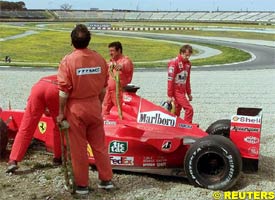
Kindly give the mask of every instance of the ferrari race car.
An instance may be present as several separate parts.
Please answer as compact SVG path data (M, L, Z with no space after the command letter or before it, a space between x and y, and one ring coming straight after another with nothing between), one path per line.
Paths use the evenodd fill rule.
M235 184L239 177L242 170L250 170L257 171L259 155L262 117L261 109L257 108L238 108L237 114L232 116L231 120L219 120L210 125L206 131L200 129L197 124L190 124L163 108L135 94L139 88L134 86L128 86L123 93L122 114L122 120L119 116L117 107L113 107L110 114L104 118L104 124L110 159L113 169L126 171L148 173L181 177L186 177L193 185L214 190L227 190ZM5 151L7 140L4 133L10 138L15 136L21 121L24 111L22 110L0 110L1 135L1 153ZM53 130L54 124L51 118L42 116L34 136L35 138L44 142L48 150L51 150L53 146ZM91 147L87 144L87 151L91 165L95 164Z

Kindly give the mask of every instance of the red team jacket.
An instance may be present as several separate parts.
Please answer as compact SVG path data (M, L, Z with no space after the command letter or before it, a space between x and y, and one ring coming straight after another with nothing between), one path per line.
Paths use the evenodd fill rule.
M180 94L185 94L190 95L191 93L190 80L190 75L191 65L190 61L186 60L183 60L182 56L178 55L175 59L171 60L168 64L168 92L167 90L168 97L175 97L175 95Z

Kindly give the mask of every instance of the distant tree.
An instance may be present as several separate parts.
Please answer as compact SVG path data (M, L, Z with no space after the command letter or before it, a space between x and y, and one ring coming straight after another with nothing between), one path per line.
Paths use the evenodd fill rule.
M71 10L72 9L72 5L68 4L69 3L65 3L63 4L59 7L63 10L68 11L66 10Z
M24 2L23 1L19 1L18 3L17 1L18 6L19 6L24 10L26 10L26 6Z
M23 10L27 10L24 2L23 1L15 2L4 1L0 1L0 10L19 10L17 11Z

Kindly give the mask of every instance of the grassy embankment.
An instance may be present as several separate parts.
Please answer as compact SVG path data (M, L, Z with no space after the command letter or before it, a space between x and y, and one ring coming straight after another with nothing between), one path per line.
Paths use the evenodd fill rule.
M13 40L3 41L1 43L0 55L3 60L5 55L9 55L12 59L12 63L9 65L36 66L57 66L59 62L65 54L69 53L72 49L70 42L70 36L67 32L47 31L42 31L38 34L32 35L26 37ZM169 59L173 57L178 53L179 45L156 41L143 39L136 39L123 37L113 37L109 36L93 35L90 47L98 52L108 59L108 44L113 41L121 41L124 48L124 53L130 57L135 61L151 61Z
M3 59L5 55L11 56L12 62L10 65L25 66L52 66L56 67L63 56L72 50L70 43L69 32L52 31L40 30L39 34L32 35L14 40L2 41L1 43L0 56ZM107 47L108 43L118 40L122 42L124 47L124 54L130 56L134 62L148 62L145 64L135 64L136 67L166 67L166 62L158 63L153 63L150 61L167 60L176 56L179 48L179 45L164 42L142 39L138 39L122 37L103 36L94 34L91 43L90 48L94 49L103 55L108 60L108 51ZM200 44L221 50L223 53L219 55L208 58L193 60L193 65L201 65L220 64L243 61L249 59L250 55L247 53L233 48L222 46L206 44ZM7 36L21 33L28 29L14 27L5 29L1 25L1 34ZM71 29L74 23L67 23L63 24L55 23L47 26L49 28L54 28L57 30L61 30L61 28L67 28ZM0 65L9 65L0 61ZM33 28L34 24L28 24ZM184 42L189 43L189 40Z
M26 30L27 29L22 29L22 28L7 26L9 27L5 26L0 26L0 38L4 38L10 36L20 34L25 32Z

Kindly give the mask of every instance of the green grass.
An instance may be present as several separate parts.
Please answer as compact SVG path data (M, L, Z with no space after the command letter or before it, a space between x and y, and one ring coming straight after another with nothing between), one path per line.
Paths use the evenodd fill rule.
M78 24L82 22L29 22L24 25L27 27L32 28L39 27L36 25L40 25L44 24L44 27L47 28L60 30L61 29L67 29L71 30L76 26L74 25ZM84 24L86 23L84 22L83 22Z
M180 47L179 45L163 42L144 39L137 39L124 37L120 37L100 36L95 35L92 39L92 48L96 50L103 55L106 59L109 58L107 45L112 42L115 41L119 41L123 44L124 54L127 55L133 60L137 62L142 61L151 61L168 59L176 55Z
M170 30L168 31L154 31L152 32L159 33L166 33L177 34L190 35L195 36L193 35L200 36L221 37L235 38L248 39L263 40L274 41L275 39L275 34L258 33L254 32L249 32L231 31L208 31L190 30L185 30L181 31L179 30Z
M9 40L1 43L2 48L1 49L1 58L4 55L9 55L12 59L12 61L19 62L33 62L54 63L58 63L65 54L70 51L70 38L68 34L67 35L60 32L44 31L39 34L32 35L14 40Z
M0 25L0 38L4 38L10 36L11 36L23 33L27 30L26 29L18 28L19 27L6 26Z
M207 44L208 47L212 47L213 48L218 49L224 53L212 57L201 59L197 59L193 61L192 60L192 64L196 66L209 65L224 64L236 62L240 62L245 61L251 58L251 55L248 53L244 51L237 49L225 46L214 45L212 44Z
M202 43L191 41L185 40L184 43L197 44L197 45L206 46L215 49L220 50L222 53L218 55L201 59L196 59L192 60L192 65L196 66L213 65L226 64L238 62L242 62L250 59L252 57L251 56L248 52L238 49L227 46L218 45L206 43ZM164 62L159 63L142 64L138 63L134 65L137 67L166 67L168 63ZM176 39L172 41L177 41Z
M74 25L81 23L79 22L64 22L62 23L58 22L56 23L52 23L47 25L46 27L49 28L58 29L62 28L66 28L71 30L76 26Z
M20 62L16 65L20 65L26 63L38 63L39 66L45 66L43 63L46 63L46 66L57 66L62 57L73 50L70 44L70 34L66 32L43 31L38 34L32 35L14 40L9 40L1 43L1 50L0 57L2 58L6 55L11 56L13 62ZM92 40L89 47L97 51L101 54L107 59L109 58L107 45L111 42L116 41L121 41L123 45L124 49L124 54L129 56L132 60L137 61L150 61L168 59L172 57L178 53L179 45L156 41L143 39L137 39L122 37L117 37L93 35Z
M1 42L0 57L2 59L7 55L11 56L12 60L12 64L7 64L0 61L0 64L19 66L52 66L57 67L61 59L68 53L72 51L72 47L70 43L70 32L66 32L41 30L39 34L32 35L22 38ZM105 59L109 60L108 49L107 47L110 42L117 41L121 41L124 49L124 54L129 56L134 62L148 62L147 64L136 63L134 67L166 67L167 63L166 62L160 63L154 63L150 61L165 60L175 57L178 53L179 45L160 41L122 37L107 36L92 34L92 40L89 47L99 52ZM193 65L200 65L221 64L244 61L250 58L250 54L240 50L228 47L201 43L196 43L189 41L184 41L184 43L190 43L208 46L222 51L222 54L208 58L194 60L192 61ZM6 29L10 35L10 31L18 31L33 30L35 23L30 24L28 23L29 28L14 27ZM75 23L54 23L51 28L60 29L60 25L63 28L70 28ZM7 33L4 30L3 33Z
M198 43L196 43L192 41L184 41L187 43L191 43L200 45L204 46L203 45L220 50L222 53L218 55L206 58L200 59L195 59L191 61L193 66L197 66L214 65L225 64L245 61L251 58L250 54L244 51L237 49L225 46L221 46L212 44ZM135 64L135 67L167 67L167 63L163 62L165 63L160 63L140 64Z

